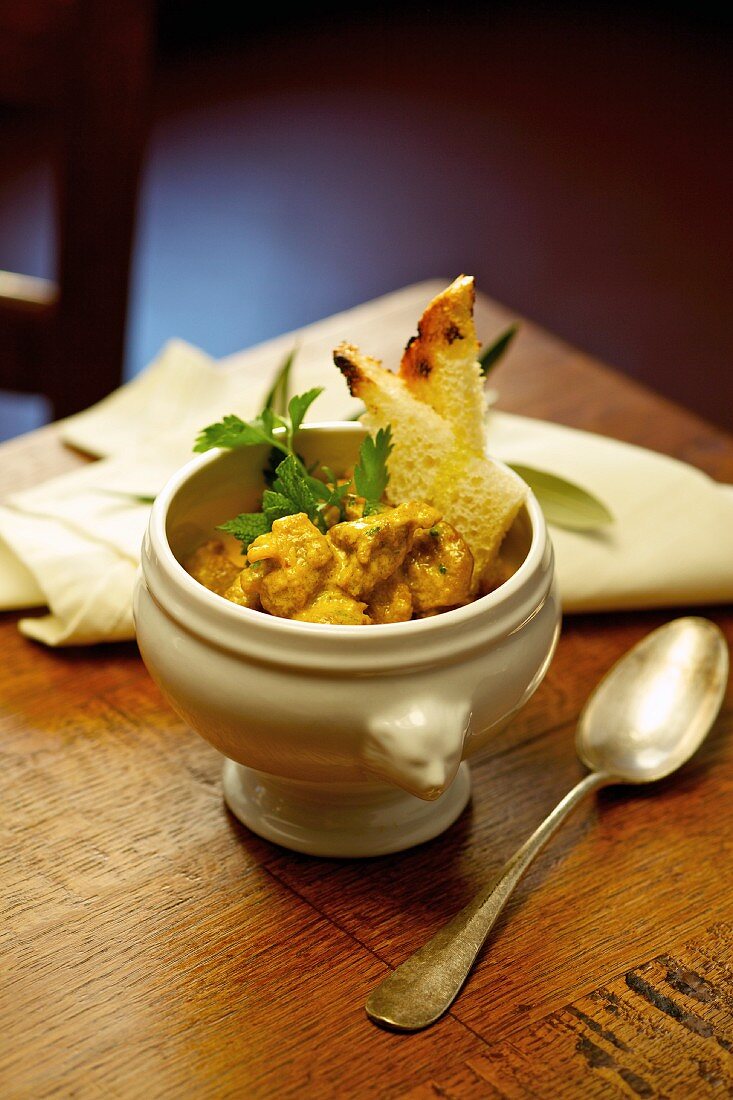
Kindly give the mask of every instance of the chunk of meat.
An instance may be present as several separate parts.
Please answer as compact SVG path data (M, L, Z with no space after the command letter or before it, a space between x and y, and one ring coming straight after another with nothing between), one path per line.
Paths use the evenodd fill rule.
M335 559L331 545L304 512L273 521L271 531L259 536L250 544L247 554L248 561L253 565L262 563L263 574L260 586L260 600L265 611L280 617L291 618L306 608L325 585L334 567Z
M444 522L439 522L429 530L418 533L403 565L402 574L412 596L413 612L419 616L470 602L472 597L471 588L474 561L470 548L456 529Z
M264 569L262 565L252 565L248 563L245 567L235 578L230 586L223 594L226 599L245 607L256 610L261 610L260 596L262 581L264 577Z
M250 543L244 570L229 558L225 544L213 538L188 559L185 566L200 583L241 606L300 621L338 625L364 625L403 622L415 617L426 617L470 601L474 560L466 542L452 526L441 521L440 514L431 504L412 501L363 517L363 498L352 499L357 518L336 524L324 536L303 512L274 521L271 530Z
M345 522L332 527L326 537L335 550L339 568L333 579L336 584L357 600L366 600L377 586L398 570L412 546L417 532L422 529L430 528L440 521L440 512L424 502L408 502L359 520Z
M372 622L381 624L407 621L412 617L413 607L412 595L400 571L381 583L372 591L367 610Z
M299 621L337 625L367 625L373 620L365 613L366 605L362 602L356 600L341 589L334 586L328 586L317 594L304 610L295 614L293 618Z
M192 577L212 592L223 595L232 584L242 567L235 564L228 556L223 543L219 540L211 539L198 548L183 563L185 569Z
M345 519L351 521L363 518L364 510L366 502L364 498L352 493L345 496L343 502L343 508Z

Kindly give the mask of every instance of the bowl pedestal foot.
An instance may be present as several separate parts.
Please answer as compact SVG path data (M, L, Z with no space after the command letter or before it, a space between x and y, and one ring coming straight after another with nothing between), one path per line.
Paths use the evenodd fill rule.
M317 784L279 778L259 772L226 759L223 770L223 791L227 806L240 821L258 835L292 850L315 856L350 858L382 855L403 850L436 837L455 821L468 803L471 787L469 765L462 761L452 785L435 801L427 801L384 783Z

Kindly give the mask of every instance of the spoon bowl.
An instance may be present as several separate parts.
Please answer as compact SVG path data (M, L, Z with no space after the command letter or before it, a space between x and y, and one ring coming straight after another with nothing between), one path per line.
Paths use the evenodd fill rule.
M578 722L576 744L578 755L590 770L610 774L617 782L640 783L655 781L673 773L692 756L707 734L720 708L728 677L728 653L725 639L715 624L704 618L691 616L676 619L652 632L620 659L606 675L588 700Z

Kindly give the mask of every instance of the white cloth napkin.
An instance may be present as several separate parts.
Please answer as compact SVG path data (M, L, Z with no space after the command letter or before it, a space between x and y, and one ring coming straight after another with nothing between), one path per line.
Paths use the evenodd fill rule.
M134 638L130 599L150 506L132 502L127 494L154 496L174 471L191 458L194 438L202 427L230 412L248 417L259 412L275 371L288 351L298 347L292 377L294 393L320 384L326 388L309 412L309 421L347 418L360 409L331 360L332 347L345 338L394 366L426 303L446 284L439 282L410 287L218 363L181 340L170 341L145 371L94 407L61 423L62 438L99 460L7 499L0 508L0 608L48 607L48 614L20 619L19 628L25 635L52 646L95 643ZM489 450L498 458L544 469L579 483L606 502L616 521L604 532L580 533L551 527L564 612L692 605L730 601L733 597L733 487L721 486L696 469L656 453L584 432L493 410L489 415Z

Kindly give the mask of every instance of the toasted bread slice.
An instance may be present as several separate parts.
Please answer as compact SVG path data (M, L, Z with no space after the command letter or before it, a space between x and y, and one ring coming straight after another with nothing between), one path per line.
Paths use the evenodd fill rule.
M402 358L399 374L413 395L430 406L451 424L457 436L469 449L483 454L485 443L485 406L483 377L478 359L480 344L477 338L473 314L475 293L473 277L461 275L428 304L418 324L418 334L408 342Z
M353 345L343 343L334 350L334 361L345 377L352 395L363 401L367 410L360 420L371 434L376 435L377 430L391 424L393 449L389 462L390 479L387 494L391 503L402 503L408 500L430 500L437 468L454 448L455 440L451 427L438 413L415 398L407 388L403 380L376 360L363 354Z
M355 346L343 343L334 351L334 361L345 377L352 395L363 401L367 409L361 421L373 435L380 428L391 425L393 449L389 462L388 501L395 504L413 500L424 500L434 505L446 520L462 534L475 558L474 580L477 587L485 570L495 559L503 538L524 500L526 487L520 478L467 445L448 421L431 407L416 398L401 377L383 367L379 361L363 355Z

